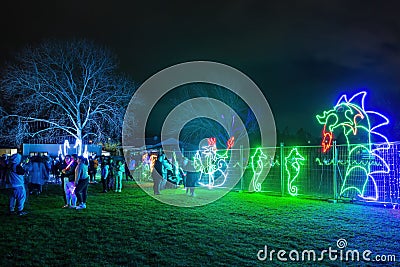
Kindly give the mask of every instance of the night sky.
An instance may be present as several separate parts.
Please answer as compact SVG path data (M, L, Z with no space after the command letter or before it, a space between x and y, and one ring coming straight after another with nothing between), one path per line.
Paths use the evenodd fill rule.
M364 88L369 92L367 105L389 116L392 122L396 122L395 109L400 100L400 23L399 12L400 2L396 1L194 1L146 1L141 2L127 1L74 1L8 1L2 3L0 56L1 66L26 44L33 44L51 38L61 39L86 38L107 46L119 57L122 71L131 76L136 82L141 83L160 70L178 63L196 60L211 60L229 65L248 75L263 91L273 111L278 129L288 126L294 132L301 127L318 137L320 130L314 115L333 106L342 92L354 93Z

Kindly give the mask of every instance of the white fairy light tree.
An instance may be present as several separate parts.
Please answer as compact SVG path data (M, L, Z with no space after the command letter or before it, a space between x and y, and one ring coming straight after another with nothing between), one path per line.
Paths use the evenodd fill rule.
M52 41L46 41L35 47L28 47L16 56L15 62L7 65L2 75L1 92L3 103L2 133L3 141L16 144L28 137L40 139L63 136L73 136L78 143L89 139L97 142L103 142L107 140L119 140L121 132L125 109L136 88L133 82L126 77L117 74L117 59L108 49L98 46L88 40L75 40L70 42Z

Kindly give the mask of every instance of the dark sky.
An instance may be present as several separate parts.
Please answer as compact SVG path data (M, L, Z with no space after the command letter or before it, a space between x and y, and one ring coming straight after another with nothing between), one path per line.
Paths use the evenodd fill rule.
M2 64L24 45L39 42L43 39L52 38L70 39L83 37L106 45L116 53L121 62L121 70L127 73L140 83L162 69L175 64L195 60L207 60L220 62L238 69L250 77L263 91L272 108L278 128L282 129L287 126L294 131L301 127L319 136L319 127L314 119L315 114L331 107L342 93L354 93L366 88L369 93L368 105L388 115L392 121L396 120L393 108L400 99L396 99L400 91L400 21L398 12L400 5L398 1L225 1L124 1L73 1L2 1L0 57Z

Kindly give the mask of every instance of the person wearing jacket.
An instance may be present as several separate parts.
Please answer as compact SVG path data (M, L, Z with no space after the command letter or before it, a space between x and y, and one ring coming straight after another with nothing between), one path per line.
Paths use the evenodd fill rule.
M21 163L22 155L17 153L12 155L10 159L10 163L9 168L10 166L9 177L9 182L12 192L9 205L10 213L13 214L15 213L15 207L17 204L17 214L21 216L28 214L24 210L24 206L26 198L26 192L24 182L24 175L17 174L16 167Z
M171 165L167 159L165 154L163 151L159 153L158 157L155 162L152 174L153 182L153 190L155 195L160 195L160 191L164 189L167 181L167 171L172 169Z
M46 169L45 164L42 158L38 156L35 156L31 158L29 165L29 169L30 187L30 194L31 194L36 190L37 194L43 193L42 192L42 187L46 181L44 180L48 180L48 174Z
M88 163L87 159L82 156L79 156L77 160L78 164L75 171L75 192L77 199L80 204L75 208L78 209L85 209L86 207L87 193L89 181L88 167Z
M110 169L109 163L107 158L103 157L101 163L101 180L103 188L103 193L107 193L107 179L109 175L109 167Z
M64 161L64 163L61 168L62 168L61 175L62 186L64 190L64 204L63 208L74 207L76 203L76 197L74 192L75 184L74 185L75 177L75 171L77 164L76 159L75 161L75 156L66 155Z
M116 174L115 181L115 192L121 192L122 190L122 181L125 170L125 163L121 161L117 161L116 168L117 176Z
M96 178L97 171L98 165L98 161L95 156L91 156L89 159L89 165L88 167L90 179L90 183L97 183Z

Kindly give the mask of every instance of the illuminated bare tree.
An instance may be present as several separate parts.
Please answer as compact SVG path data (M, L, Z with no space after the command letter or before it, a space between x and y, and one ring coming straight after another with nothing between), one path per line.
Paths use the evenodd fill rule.
M74 137L77 141L90 140L99 142L107 140L119 140L121 132L125 109L136 88L133 82L126 77L117 74L117 60L110 51L91 42L84 40L76 40L71 42L49 41L44 42L37 47L28 47L16 56L16 61L6 67L2 78L1 93L4 98L2 103L9 103L4 109L5 115L2 120L2 129L6 131L2 136L7 138L9 143L17 143L27 137L41 138L45 136L55 137L68 135Z

